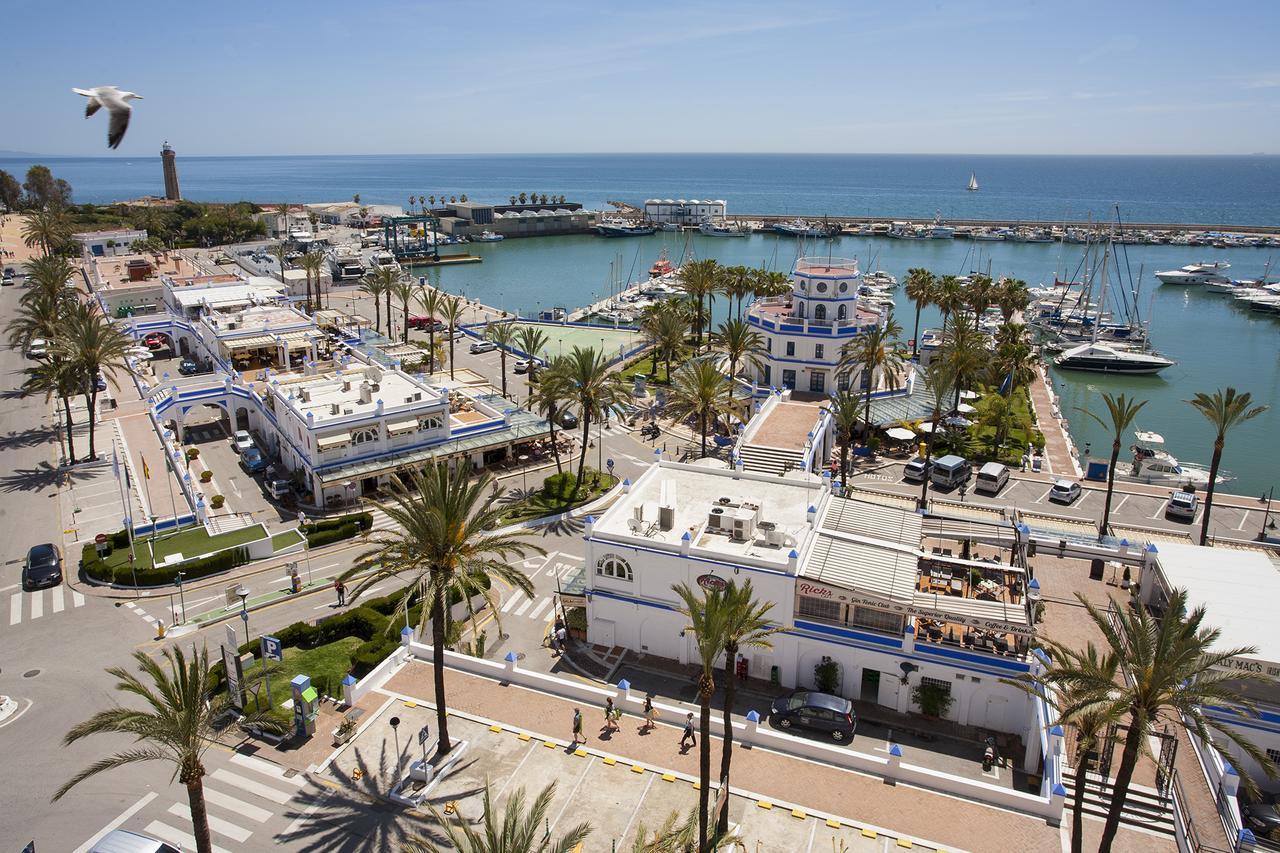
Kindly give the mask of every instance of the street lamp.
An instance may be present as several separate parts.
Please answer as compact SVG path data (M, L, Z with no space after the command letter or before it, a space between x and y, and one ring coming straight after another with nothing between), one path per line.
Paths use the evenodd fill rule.
M1274 485L1269 490L1265 499L1267 504L1264 513L1264 517L1261 528L1257 537L1257 541L1263 541L1266 537L1268 528L1276 526L1274 522L1270 520L1271 503L1274 495Z
M249 614L247 610L247 598L251 592L242 584L237 587L235 592L241 601L241 618L244 624L245 637L245 641L248 642L250 638L249 631Z
M308 586L312 585L312 576L311 565L309 555L309 544L304 533L303 538L304 552L306 560L308 572ZM304 512L299 511L297 516L300 527L306 524L306 516Z

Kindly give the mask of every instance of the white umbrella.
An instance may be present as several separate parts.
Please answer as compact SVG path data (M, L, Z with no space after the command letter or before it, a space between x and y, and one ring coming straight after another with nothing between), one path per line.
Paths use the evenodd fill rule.
M965 403L961 403L957 406L956 411L962 414L972 413L976 411L975 407Z
M960 398L966 400L978 399L981 395L977 392L969 390L964 390L960 392Z
M908 429L901 427L894 427L886 430L886 434L889 438L902 441L908 441L912 440L916 437L915 433Z
M966 428L972 425L972 421L959 416L954 416L944 420L944 424L948 426L953 426L962 428Z
M932 433L934 430L934 425L930 422L925 422L917 425L916 429L923 433Z

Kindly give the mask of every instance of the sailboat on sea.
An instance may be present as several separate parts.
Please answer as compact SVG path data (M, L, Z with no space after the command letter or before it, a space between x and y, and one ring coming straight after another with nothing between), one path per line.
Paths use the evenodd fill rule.
M979 191L979 186L978 182L976 178L976 173L971 172L971 175L967 187L967 191Z

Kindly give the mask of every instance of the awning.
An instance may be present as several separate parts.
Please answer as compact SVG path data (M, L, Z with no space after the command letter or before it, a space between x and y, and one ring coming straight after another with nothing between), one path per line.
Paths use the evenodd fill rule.
M976 408L966 403L961 403L957 406L956 411L962 414L968 414L976 411Z
M981 396L979 393L971 390L962 390L959 397L963 400L970 400L977 399Z
M930 422L924 422L917 425L916 429L923 433L932 433L934 430L934 425Z
M387 434L391 436L410 433L418 431L418 422L416 418L409 419L386 423Z
M224 345L231 351L251 349L258 349L276 346L276 342L274 337L269 335L258 335L243 338L231 339L224 341Z
M349 432L343 432L317 438L317 446L319 450L325 450L345 446L351 442L351 436Z
M912 430L901 427L894 427L886 430L886 434L889 438L902 441L908 441L916 439L916 435Z

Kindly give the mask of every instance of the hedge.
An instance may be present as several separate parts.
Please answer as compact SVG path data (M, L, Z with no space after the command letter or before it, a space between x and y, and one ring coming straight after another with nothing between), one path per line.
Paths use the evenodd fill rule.
M354 537L362 531L367 531L372 528L373 516L367 511L308 522L303 529L309 547L318 547Z
M132 572L128 565L108 566L97 556L96 547L93 543L86 543L82 552L82 566L86 575L101 582L133 584L135 576L138 586L159 586L172 583L180 570L184 575L184 579L188 581L227 571L251 561L248 550L243 547L228 549L209 556L188 561L176 565L159 567L137 566Z
M305 537L309 548L319 547L355 537L359 532L359 528L356 524L350 523L336 528L329 528L317 531L306 530Z

